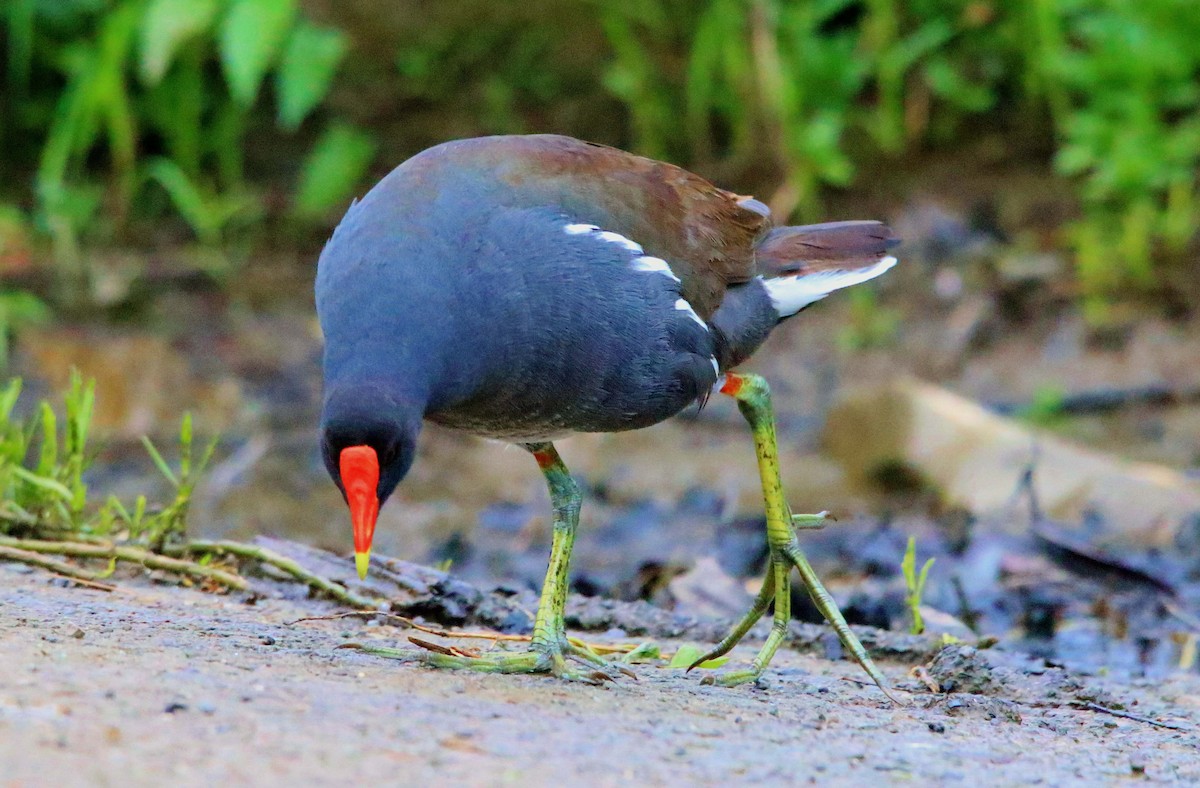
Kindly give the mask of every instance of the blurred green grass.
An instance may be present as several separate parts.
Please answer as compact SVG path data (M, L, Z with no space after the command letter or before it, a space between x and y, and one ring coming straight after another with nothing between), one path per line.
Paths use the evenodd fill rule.
M4 68L0 116L0 209L24 216L24 227L0 226L0 263L19 232L44 245L64 288L88 277L87 246L197 242L216 249L251 248L265 237L320 237L354 194L405 156L442 139L480 134L554 131L610 143L692 167L731 186L760 188L777 212L796 220L820 220L830 190L852 188L880 167L931 151L967 149L983 128L1002 134L1012 147L1041 151L1077 194L1078 214L1066 232L1087 314L1100 321L1114 296L1158 287L1161 267L1184 256L1195 239L1200 128L1200 4L1190 0L611 0L532 0L523 4L268 0L6 0L0 12Z

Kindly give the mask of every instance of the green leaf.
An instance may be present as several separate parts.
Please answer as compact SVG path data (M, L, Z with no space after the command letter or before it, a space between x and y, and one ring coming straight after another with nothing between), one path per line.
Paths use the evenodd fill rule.
M304 119L326 96L335 73L348 48L348 37L342 30L319 27L302 20L294 29L285 49L277 74L279 121L286 129L295 130Z
M166 191L179 215L184 219L202 242L213 246L220 242L222 230L236 218L252 213L257 209L254 200L248 196L235 193L228 195L211 194L193 181L174 160L158 157L147 162L144 168L144 177L157 183Z
M161 81L182 44L210 28L218 9L217 0L152 0L142 15L140 29L140 76L145 84L154 85Z
M619 661L627 664L631 664L648 661L660 658L661 654L660 648L658 644L652 641L647 641L640 644L633 649L622 656Z
M21 467L12 467L11 472L20 479L31 485L52 493L59 497L64 501L70 502L73 498L72 492L65 486L59 482L49 478L41 477Z
M224 74L234 99L245 108L253 104L265 74L275 62L291 28L297 11L297 0L233 0L230 9L222 21L219 33L219 51Z
M699 647L691 644L684 644L678 648L668 665L669 668L688 668L705 654ZM730 659L727 655L698 663L696 667L702 669L713 669L722 666Z
M300 217L312 219L323 215L331 208L347 199L365 173L375 154L376 144L373 138L350 124L338 123L327 129L315 144L304 164L293 211Z
M142 443L157 468L170 483L175 487L179 487L180 482L178 478L164 459L161 454L148 437L142 436Z
M42 443L39 462L35 472L39 475L47 478L52 475L57 464L58 458L57 420L53 409L48 402L42 400L40 412L42 431Z

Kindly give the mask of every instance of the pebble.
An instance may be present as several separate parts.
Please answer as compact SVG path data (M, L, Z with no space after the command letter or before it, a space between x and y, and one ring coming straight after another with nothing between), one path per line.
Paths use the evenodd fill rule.
M164 708L164 713L173 714L189 710L188 706L181 702L170 702Z

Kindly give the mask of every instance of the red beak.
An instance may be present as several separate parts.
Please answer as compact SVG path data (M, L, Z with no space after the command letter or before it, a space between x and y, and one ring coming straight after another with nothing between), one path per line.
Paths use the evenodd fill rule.
M379 477L379 465L376 450L366 445L346 447L341 451L339 461L341 479L351 513L356 565L360 578L365 578L369 564L369 556L379 508L377 492Z

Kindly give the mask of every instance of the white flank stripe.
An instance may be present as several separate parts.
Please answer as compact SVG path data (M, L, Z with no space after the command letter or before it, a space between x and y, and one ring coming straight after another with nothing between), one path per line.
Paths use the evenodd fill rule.
M868 281L886 272L896 264L897 258L888 255L875 264L867 268L845 271L830 271L764 280L764 284L773 306L780 317L786 317L823 298L831 292Z
M640 254L643 250L640 244L626 238L618 233L607 231L601 231L597 233L597 237L603 240L620 245L629 251Z
M638 271L660 273L667 276L678 283L681 280L675 275L666 261L660 258L648 256L642 256L635 259L632 264L633 269Z
M675 302L675 309L686 313L701 326L707 330L708 329L707 325L698 315L690 304L685 299L681 298Z
M714 374L720 377L720 372L718 362L715 357L711 357L710 360L714 370Z
M572 223L564 226L564 231L570 235L579 235L595 233L596 237L604 241L617 244L629 251L640 254L643 250L641 245L617 233L609 231L603 231L595 225L582 223Z

